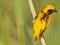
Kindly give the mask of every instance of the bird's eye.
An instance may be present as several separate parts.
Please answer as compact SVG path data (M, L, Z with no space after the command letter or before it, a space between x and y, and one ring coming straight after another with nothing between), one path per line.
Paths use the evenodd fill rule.
M47 13L50 14L54 12L52 9L49 9Z

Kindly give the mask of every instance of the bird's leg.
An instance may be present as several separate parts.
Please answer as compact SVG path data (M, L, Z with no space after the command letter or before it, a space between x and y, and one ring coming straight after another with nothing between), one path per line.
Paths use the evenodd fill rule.
M44 31L42 30L41 29L39 37L41 37L43 35Z

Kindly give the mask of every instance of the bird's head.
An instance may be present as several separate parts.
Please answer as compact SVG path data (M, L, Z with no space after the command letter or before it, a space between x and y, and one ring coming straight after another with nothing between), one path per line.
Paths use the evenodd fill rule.
M43 10L44 13L48 14L52 14L53 12L57 12L57 11L53 5L47 5Z

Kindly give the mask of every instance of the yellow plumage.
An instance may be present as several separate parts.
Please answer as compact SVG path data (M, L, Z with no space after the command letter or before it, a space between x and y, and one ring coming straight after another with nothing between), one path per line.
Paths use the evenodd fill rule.
M45 31L48 26L49 26L51 13L56 12L55 7L51 5L47 5L47 6L43 8L39 14L37 15L36 16L33 20L32 22L33 24L33 29L34 35L34 39L37 40L37 38L42 36L44 31Z

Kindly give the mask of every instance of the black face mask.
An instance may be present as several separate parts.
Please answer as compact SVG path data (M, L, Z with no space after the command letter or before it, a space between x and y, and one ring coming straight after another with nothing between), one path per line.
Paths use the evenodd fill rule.
M47 13L50 14L55 13L53 12L58 12L55 10L49 9Z

